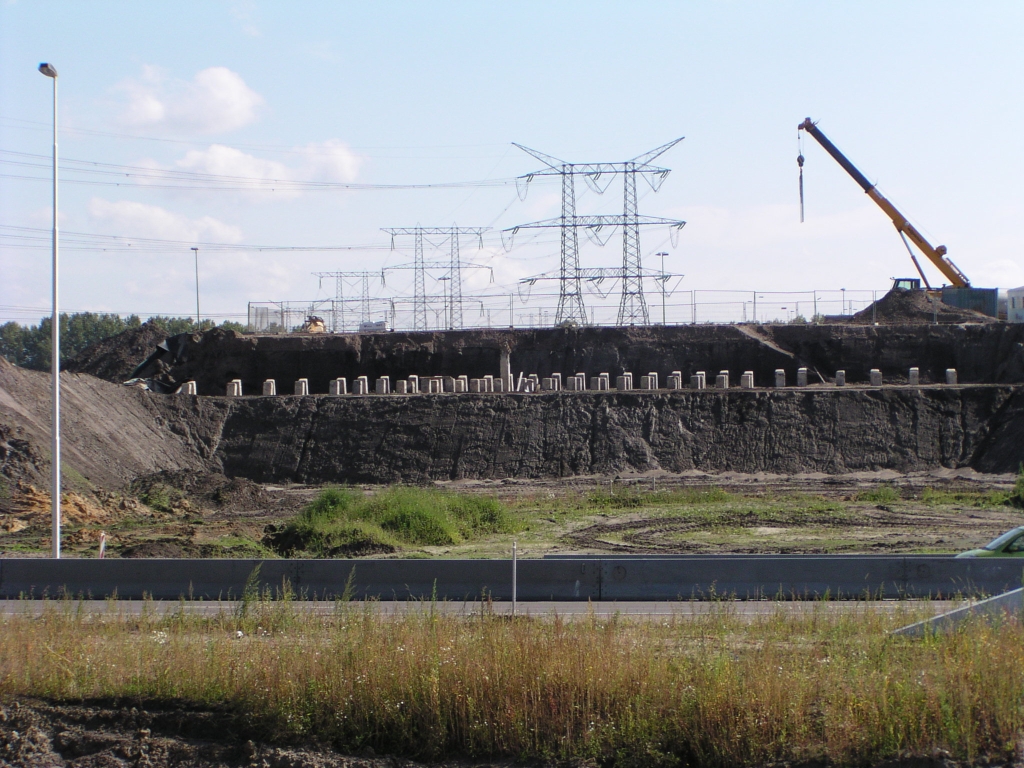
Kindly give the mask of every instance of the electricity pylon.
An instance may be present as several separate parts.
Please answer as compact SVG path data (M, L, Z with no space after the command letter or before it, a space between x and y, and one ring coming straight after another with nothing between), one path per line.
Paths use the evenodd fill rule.
M622 293L617 323L621 325L649 324L649 312L643 292L639 228L643 225L666 225L679 229L685 225L685 221L642 216L637 211L636 174L642 175L656 193L670 173L670 169L650 165L652 161L684 139L683 136L628 161L616 163L569 163L518 144L513 144L549 167L520 177L528 183L536 176L560 175L562 180L562 212L560 217L516 226L506 231L515 234L519 229L542 228L559 228L561 232L560 290L556 324L568 321L586 324L586 311L583 303L578 250L578 227L588 227L594 235L604 227L623 227ZM604 194L614 175L624 176L624 193L623 212L621 216L577 216L575 209L574 178L581 175L590 188L599 194ZM606 175L610 177L602 186L601 179Z

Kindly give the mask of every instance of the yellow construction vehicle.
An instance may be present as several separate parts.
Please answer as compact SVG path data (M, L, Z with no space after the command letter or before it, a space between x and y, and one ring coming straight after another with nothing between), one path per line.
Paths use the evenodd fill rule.
M326 324L322 318L315 316L309 316L300 329L300 333L326 333Z
M798 130L804 130L810 135L846 170L871 198L890 218L903 239L913 262L926 286L932 289L914 253L906 242L908 237L956 288L970 288L970 282L960 269L945 255L948 249L943 245L933 247L921 234L833 144L808 117L798 126ZM802 153L798 158L798 164L801 169L801 206L802 204L802 176L803 158Z

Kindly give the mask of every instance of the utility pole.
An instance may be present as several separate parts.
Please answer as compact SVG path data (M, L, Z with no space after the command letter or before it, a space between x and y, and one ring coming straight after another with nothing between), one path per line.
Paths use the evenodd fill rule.
M200 301L199 278L198 257L199 247L191 247L191 249L194 253L195 257L195 271L196 293L196 326L198 330L200 323Z
M53 191L52 264L51 374L52 378L51 503L52 557L59 560L61 552L61 461L60 426L60 334L58 290L58 178L57 87L58 72L50 63L41 63L38 68L41 73L53 80Z

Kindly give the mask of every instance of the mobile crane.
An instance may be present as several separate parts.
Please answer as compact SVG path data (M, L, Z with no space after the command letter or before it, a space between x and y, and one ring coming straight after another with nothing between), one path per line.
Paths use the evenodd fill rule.
M839 150L817 127L808 116L798 127L798 131L803 129L816 140L849 174L862 188L869 197L887 214L906 243L908 237L955 287L965 288L970 287L970 282L961 270L945 255L948 249L943 245L933 247L915 227L877 189ZM925 285L930 288L928 281L913 251L907 245L908 251ZM896 284L901 287L910 287L916 280L899 279ZM803 158L802 154L797 158L802 174ZM801 179L801 205L802 203L802 177Z

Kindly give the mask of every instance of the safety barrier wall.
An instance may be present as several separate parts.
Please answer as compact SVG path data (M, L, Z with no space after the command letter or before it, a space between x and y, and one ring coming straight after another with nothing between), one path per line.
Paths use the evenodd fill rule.
M517 581L518 599L530 601L568 600L659 600L737 598L744 599L891 598L994 594L1022 586L1024 561L1012 559L960 559L932 556L762 556L705 556L642 558L590 557L519 560ZM99 599L115 596L127 599L239 599L248 585L277 595L286 584L298 597L335 599L347 593L354 599L417 600L509 600L512 592L512 565L510 560L231 560L145 559L65 560L0 558L0 598L75 596Z

